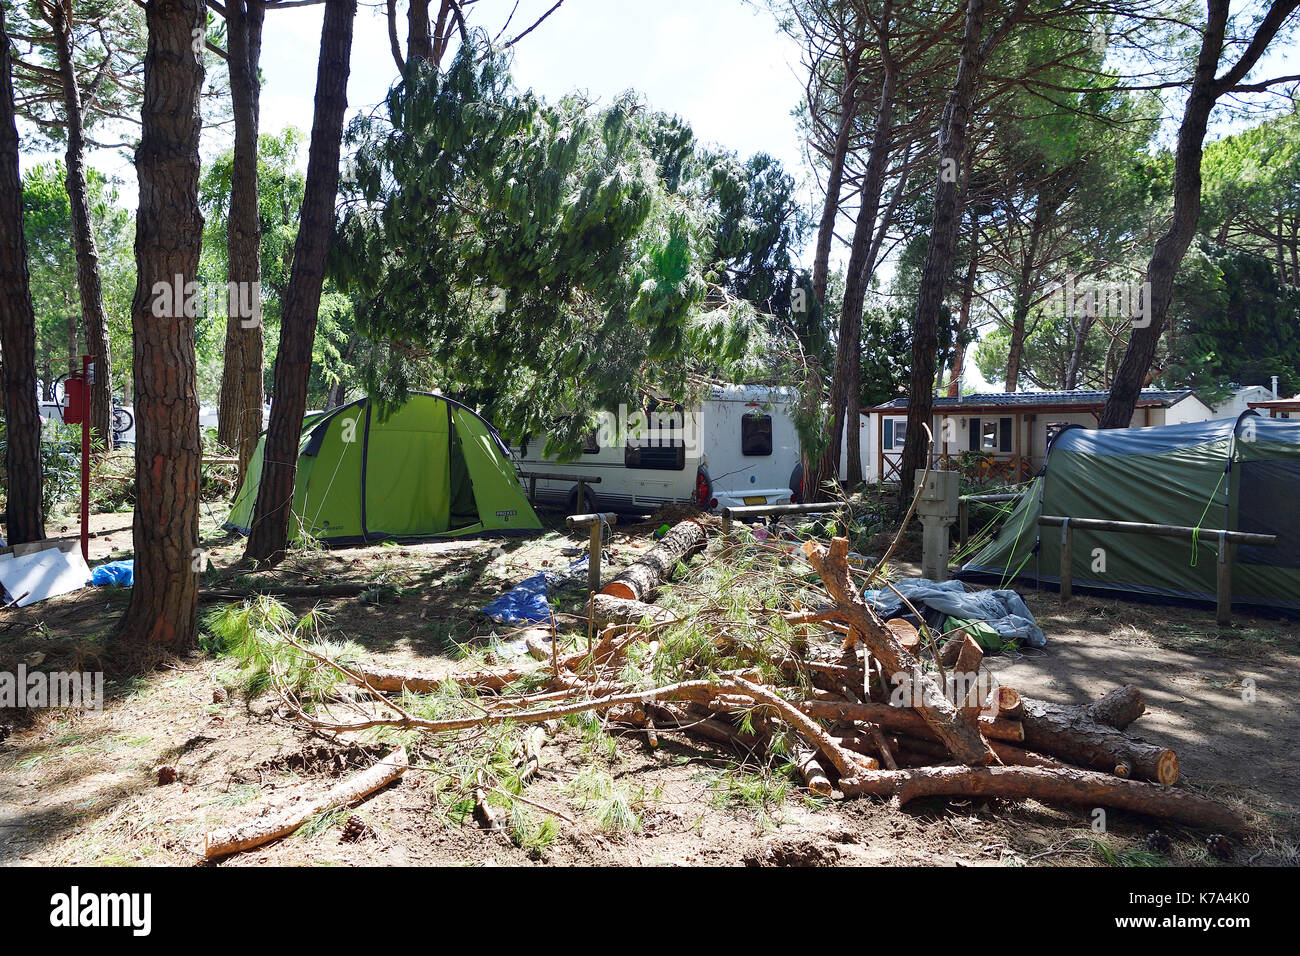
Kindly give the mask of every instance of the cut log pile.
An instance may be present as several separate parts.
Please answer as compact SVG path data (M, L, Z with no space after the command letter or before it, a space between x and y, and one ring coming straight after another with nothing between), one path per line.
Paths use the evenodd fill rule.
M439 719L421 717L404 710L394 692L430 687L431 675L335 666L346 679L373 696L374 716L340 721L285 701L297 720L316 731L340 733L382 726L454 734L508 721L526 727L589 711L658 747L664 733L679 733L746 755L784 753L813 795L880 796L900 804L923 797L1031 799L1083 808L1110 807L1230 832L1249 829L1249 821L1237 810L1176 786L1179 770L1174 751L1135 737L1128 730L1146 709L1140 691L1128 685L1090 703L1064 705L1036 700L989 680L978 644L960 632L942 647L907 624L884 622L861 597L848 562L848 541L837 537L827 548L808 541L803 550L831 601L825 608L753 611L756 621L794 635L774 657L757 658L752 648L737 641L727 621L702 611L685 615L647 600L708 543L705 529L690 521L678 523L657 546L609 583L589 604L595 628L591 645L563 652L545 640L529 640L533 675L544 674L549 685L522 695L510 691L526 667L445 677L477 692L473 715ZM683 623L711 639L718 655L743 665L722 671L688 657L672 673L681 679L659 684L648 677L662 643ZM534 764L544 738L534 733L528 738ZM725 543L708 559L727 560ZM631 667L640 668L641 681L628 682ZM313 654L285 632L283 639Z

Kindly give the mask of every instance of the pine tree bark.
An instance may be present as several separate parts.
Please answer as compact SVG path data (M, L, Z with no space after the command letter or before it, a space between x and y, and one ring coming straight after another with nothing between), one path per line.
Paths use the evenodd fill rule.
M227 244L230 293L218 415L218 439L237 453L239 479L242 483L262 429L264 345L260 295L260 214L258 196L259 83L258 77L264 9L261 0L228 0L227 8L228 64L235 129ZM245 314L244 306L251 306L252 315Z
M1110 392L1099 421L1099 428L1127 428L1131 422L1138 398L1149 373L1166 320L1178 268L1195 235L1201 207L1201 162L1208 121L1217 100L1240 82L1258 60L1291 14L1300 6L1300 0L1274 0L1240 58L1221 78L1216 76L1223 47L1229 12L1229 0L1207 0L1208 16L1177 141L1173 187L1174 207L1171 225L1156 243L1146 271L1143 314L1133 329L1129 343L1112 382Z
M290 511L293 497L299 441L305 410L315 331L327 257L334 238L341 138L345 113L356 0L327 0L322 33L308 169L290 280L283 302L280 341L276 363L270 424L265 440L264 463L245 557L261 562L278 563L287 551Z
M956 235L960 220L959 171L963 166L969 119L982 60L982 44L985 10L984 0L967 0L963 39L956 80L945 109L939 134L940 166L936 180L928 249L924 264L913 331L906 438L900 468L900 500L906 505L912 497L916 470L926 467L928 443L926 432L932 418L938 338L938 326L955 249Z
M429 11L428 7L430 0L409 0L408 17L407 64L418 59L431 62L434 58Z
M43 540L42 471L35 349L35 316L30 291L28 264L22 212L22 186L19 167L19 139L15 122L10 45L3 11L0 7L0 214L0 353L3 357L0 378L3 388L7 480L6 527L9 545Z
M85 160L84 117L80 90L74 67L70 0L53 0L50 21L57 58L66 124L65 183L70 205L73 246L76 260L82 324L88 353L94 363L94 380L90 389L90 425L94 438L101 440L106 451L113 447L111 358L97 247L90 215Z
M146 7L148 42L145 59L141 138L135 161L140 186L136 228L137 280L132 308L134 342L137 504L134 517L135 581L129 606L115 638L135 655L185 651L195 644L197 635L199 482L201 451L198 417L194 319L186 316L182 296L161 293L181 290L197 276L203 226L199 203L200 96L205 75L202 52L206 13L204 0L149 0Z

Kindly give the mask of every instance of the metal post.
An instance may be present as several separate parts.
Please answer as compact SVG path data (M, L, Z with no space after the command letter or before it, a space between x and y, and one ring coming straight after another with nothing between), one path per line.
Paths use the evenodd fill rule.
M1072 532L1068 516L1062 523L1060 565L1060 599L1063 604L1072 598Z
M1226 531L1219 531L1218 539L1216 623L1221 626L1230 625L1232 598L1232 565L1234 544L1229 543Z

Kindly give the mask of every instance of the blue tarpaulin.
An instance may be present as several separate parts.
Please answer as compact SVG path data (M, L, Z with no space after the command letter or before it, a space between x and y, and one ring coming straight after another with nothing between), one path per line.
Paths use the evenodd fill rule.
M586 573L588 558L584 557L571 563L566 571L553 571L543 572L528 578L508 592L482 608L483 613L499 623L517 627L550 621L551 610L547 598L548 590L558 590L571 583Z
M96 567L92 570L90 582L93 586L133 587L133 560L123 560L103 564Z

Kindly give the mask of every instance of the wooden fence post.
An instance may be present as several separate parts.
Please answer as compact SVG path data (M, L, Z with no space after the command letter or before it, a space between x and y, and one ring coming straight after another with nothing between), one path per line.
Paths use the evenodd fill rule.
M1061 523L1060 586L1060 599L1063 604L1072 598L1072 534L1070 520L1067 516Z
M1216 623L1221 626L1229 626L1231 619L1232 591L1232 567L1235 545L1228 541L1226 532L1220 531L1218 537Z

